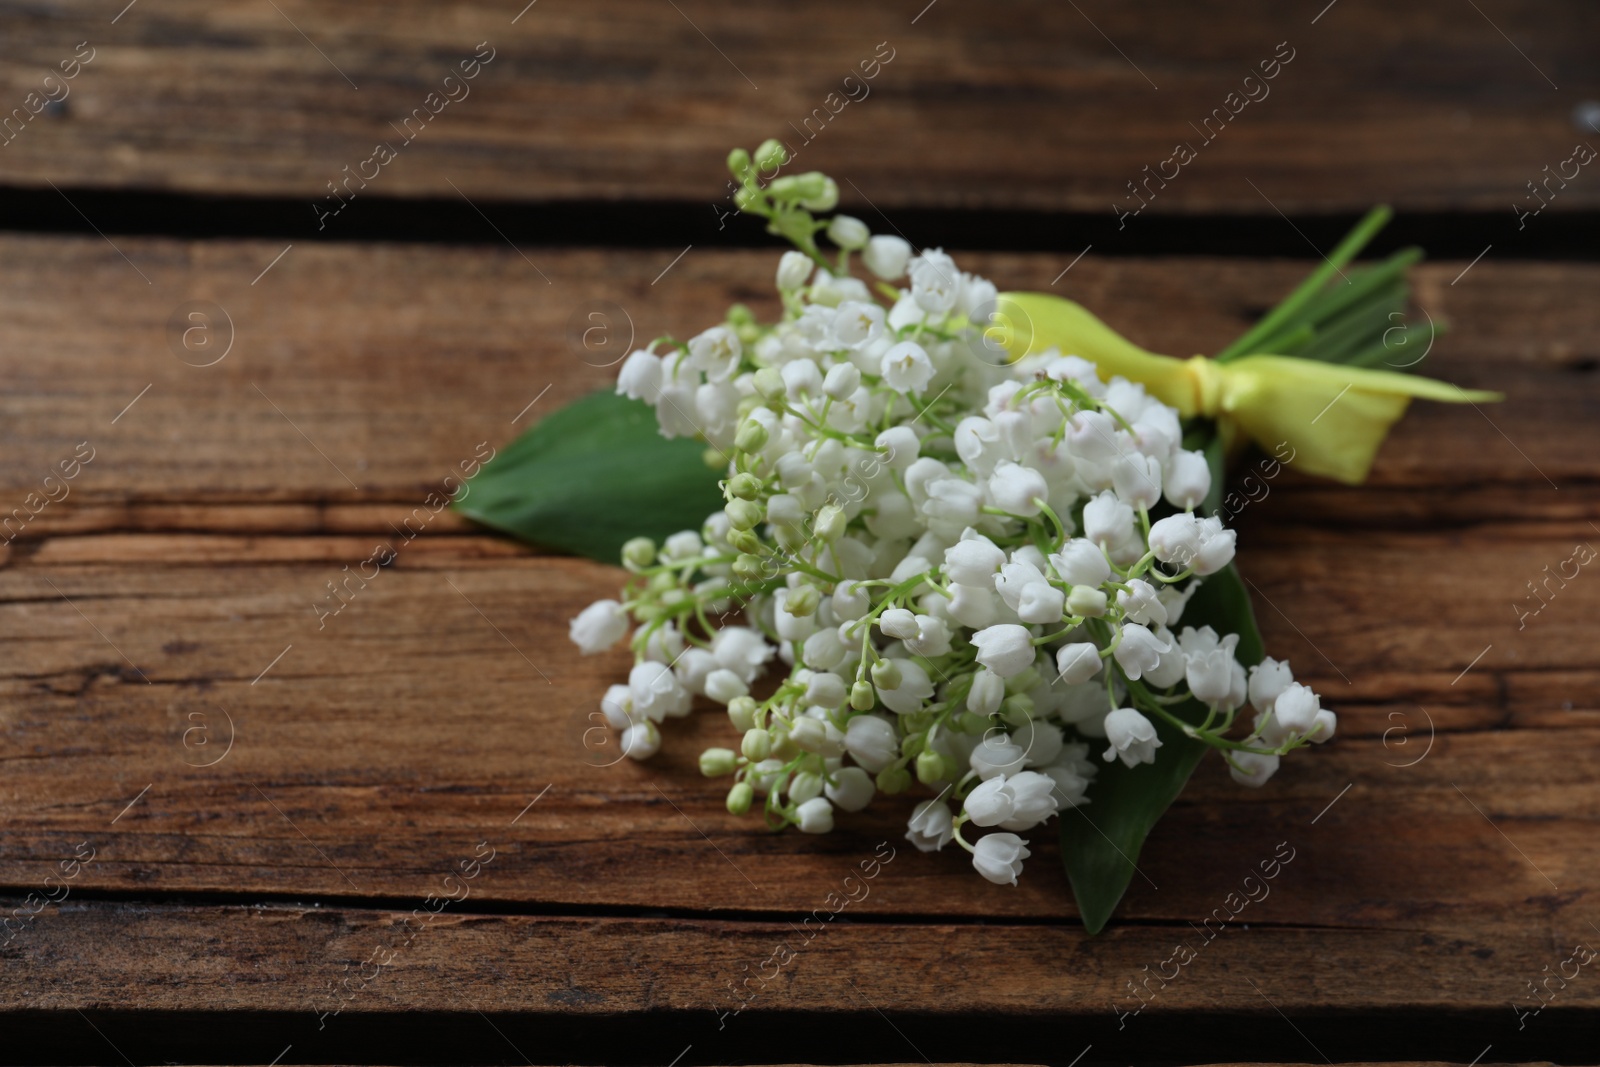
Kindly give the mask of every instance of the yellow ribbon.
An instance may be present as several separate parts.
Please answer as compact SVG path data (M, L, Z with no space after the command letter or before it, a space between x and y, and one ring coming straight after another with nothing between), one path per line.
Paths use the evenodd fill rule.
M1013 359L1055 348L1095 363L1104 379L1119 375L1138 384L1185 417L1204 416L1218 422L1225 444L1242 434L1270 451L1286 440L1296 451L1296 467L1352 485L1364 481L1389 427L1400 418L1413 397L1448 402L1493 402L1504 398L1497 392L1461 389L1453 384L1397 372L1353 367L1288 356L1254 353L1223 363L1198 354L1185 360L1146 351L1123 338L1079 304L1045 293L1009 293L1001 295L997 321Z

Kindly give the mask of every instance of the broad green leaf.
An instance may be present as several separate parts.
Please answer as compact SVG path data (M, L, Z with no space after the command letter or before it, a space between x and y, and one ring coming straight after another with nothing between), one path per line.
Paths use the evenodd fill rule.
M455 504L456 510L472 519L531 542L610 563L618 562L621 546L631 537L648 536L658 540L684 529L699 531L706 517L723 506L716 473L703 463L703 442L661 438L653 411L645 404L601 390L547 416L499 453L468 484L468 493Z
M1088 933L1097 934L1110 918L1131 880L1145 839L1160 817L1177 797L1208 747L1160 719L1154 720L1163 746L1156 751L1155 763L1128 768L1119 761L1101 764L1100 772L1088 791L1089 805L1060 814L1060 838L1063 861ZM1237 658L1247 668L1261 661L1264 652L1247 591L1232 565L1203 580L1182 615L1182 624L1197 627L1209 624L1220 633L1238 632ZM1179 717L1199 724L1205 710L1192 700L1173 709ZM1099 749L1090 754L1099 761Z

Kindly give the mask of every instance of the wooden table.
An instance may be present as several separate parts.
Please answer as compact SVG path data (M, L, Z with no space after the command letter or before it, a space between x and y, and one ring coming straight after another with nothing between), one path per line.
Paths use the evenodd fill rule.
M131 4L0 4L0 89L9 108L79 55L66 98L8 129L0 242L1 486L12 521L0 583L3 912L16 918L4 958L0 1061L42 1063L711 1063L993 1061L1073 1064L1356 1061L1600 1063L1600 978L1586 968L1533 1016L1529 989L1599 935L1600 578L1553 583L1537 616L1529 588L1600 534L1595 448L1600 406L1600 267L1592 258L1600 178L1586 168L1519 225L1511 206L1594 134L1574 125L1600 90L1593 52L1600 13L1583 3L1267 4L893 4L503 3L146 0ZM1118 919L1098 938L1083 935L1049 836L1016 890L982 884L956 854L914 854L892 803L822 839L766 833L728 815L695 758L732 729L714 713L681 724L648 766L596 753L589 714L626 656L576 657L565 620L618 583L618 571L514 545L425 504L449 473L612 376L568 347L568 323L602 300L618 304L639 337L696 332L737 298L769 314L773 250L727 212L721 159L823 109L800 159L841 179L845 207L879 229L946 246L1005 287L1064 291L1156 351L1215 351L1307 270L1350 216L1379 200L1444 256L1415 272L1418 305L1451 328L1429 359L1433 375L1509 394L1499 406L1417 406L1358 490L1285 473L1241 517L1241 561L1267 641L1340 710L1340 735L1256 792L1240 791L1211 759L1151 838ZM1133 1016L1130 992L1281 841L1295 852L1271 894ZM898 850L865 898L808 943L741 1015L731 993L884 840ZM1246 106L1134 217L1127 192L1260 64L1288 51L1266 97ZM334 215L329 190L434 91L476 56L476 78ZM419 506L427 529L332 619L314 605ZM407 920L467 886L429 926Z

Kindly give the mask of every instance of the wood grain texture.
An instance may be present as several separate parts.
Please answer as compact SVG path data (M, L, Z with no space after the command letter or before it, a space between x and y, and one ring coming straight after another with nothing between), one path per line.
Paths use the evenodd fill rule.
M727 1008L727 981L756 966L884 842L901 845L905 803L882 803L824 839L767 833L721 809L721 786L697 775L696 754L733 733L710 709L674 727L651 765L622 761L589 714L625 658L571 654L565 620L617 584L618 571L510 544L442 514L322 628L314 604L461 463L611 376L568 345L566 323L606 299L623 308L640 337L697 331L737 298L765 309L773 254L694 249L655 283L669 255L544 249L533 256L442 247L298 245L254 284L281 245L117 239L137 271L103 240L0 237L0 362L11 385L0 403L0 487L17 506L84 440L96 449L65 497L32 517L0 562L0 915L11 915L81 841L96 850L62 906L42 911L3 953L8 1026L50 1028L116 1007L154 1036L171 1020L316 1027L308 999L397 937L408 943L340 1022L360 1036L483 1010L512 1036L626 1019L631 1032L673 1036ZM1420 302L1454 328L1431 356L1435 375L1512 394L1497 407L1417 406L1386 446L1370 486L1353 491L1285 473L1241 514L1241 558L1268 642L1342 712L1338 741L1294 758L1264 790L1243 792L1210 760L1150 840L1117 925L1093 940L1076 924L1050 830L1041 834L1018 889L988 886L956 855L900 851L756 1012L839 1022L901 1040L877 1015L914 1018L943 1055L973 1055L979 1019L1020 1027L1019 1059L1069 1062L1060 1033L1118 1032L1111 1004L1228 901L1245 875L1286 842L1295 859L1131 1028L1127 1055L1309 1056L1299 1044L1240 1047L1229 1035L1296 1018L1330 1056L1367 1055L1374 1032L1397 1038L1385 1054L1470 1060L1487 1043L1526 1059L1507 1006L1593 932L1596 857L1600 584L1575 578L1519 628L1528 583L1600 534L1590 441L1600 408L1594 266L1500 263L1488 257L1453 286L1465 262L1419 271ZM1219 347L1304 272L1305 263L1088 258L1060 286L1143 344L1179 354ZM213 300L232 316L236 344L215 366L189 366L168 345L173 308ZM397 926L482 848L495 850L463 901L413 940ZM1600 988L1575 981L1537 1026L1572 1049L1600 1006ZM971 266L1017 288L1048 288L1066 257L972 256ZM1455 1020L1477 1048L1428 1045L1414 1021Z
M486 839L503 857L475 894L492 902L549 907L656 907L728 913L808 910L882 841L900 842L907 801L884 801L823 839L770 834L721 810L723 784L698 777L697 753L737 735L712 707L667 731L663 753L646 766L618 760L614 739L593 714L605 686L626 672L623 653L578 659L568 650L564 621L615 586L614 569L541 556L482 537L421 538L320 628L316 608L343 565L371 551L358 538L269 538L265 552L244 538L130 535L51 542L0 571L0 637L10 652L0 685L6 786L0 884L26 886L83 838L105 847L82 884L98 891L311 892L345 898L406 896ZM1300 755L1264 790L1244 793L1210 760L1153 837L1122 914L1125 919L1180 923L1205 917L1280 840L1306 855L1285 878L1268 920L1360 927L1498 923L1535 933L1579 915L1600 868L1585 842L1600 817L1600 721L1591 635L1600 620L1600 587L1575 582L1519 632L1506 587L1570 550L1565 540L1367 533L1248 544L1244 572L1254 586L1268 647L1293 663L1343 714L1340 743ZM893 889L859 903L861 914L1069 918L1073 913L1050 833L1041 833L1029 876L1017 890L990 890L955 853L897 859ZM1356 599L1346 576L1358 569L1392 598ZM1381 609L1389 626L1374 641L1372 613ZM87 563L75 543L104 556Z
M97 452L64 501L44 507L17 539L112 529L331 533L386 529L482 447L498 448L542 414L612 380L629 337L688 336L719 320L734 299L772 315L773 252L692 250L668 271L670 253L536 249L533 267L514 251L411 246L297 245L253 285L284 246L259 242L117 241L137 271L103 240L0 237L0 313L9 341L0 354L9 390L0 400L0 517L21 504L85 440ZM1600 314L1588 296L1600 281L1596 266L1496 262L1491 254L1453 285L1466 263L1433 264L1416 272L1419 305L1452 330L1436 341L1427 369L1463 386L1502 388L1509 401L1485 406L1418 404L1390 437L1367 487L1351 493L1286 472L1270 488L1296 504L1256 503L1248 507L1291 520L1303 502L1311 519L1381 525L1559 518L1579 527L1596 519L1592 457L1584 431L1600 418ZM1220 349L1306 273L1307 263L1190 259L1101 259L1090 254L1055 286L1146 347L1179 354ZM219 305L232 325L233 347L219 363L204 368L210 349L175 357L168 320L198 300ZM961 261L1010 288L1048 290L1071 256L975 255ZM615 352L584 353L569 337L569 324L597 310L611 317ZM388 514L363 507L377 501L406 506ZM190 338L222 344L226 328Z
M1475 11L1445 0L1392 8L1347 3L1324 13L1252 0L1217 6L1016 3L997 12L979 5L858 5L836 0L811 5L544 1L514 20L519 4L342 3L171 2L139 5L112 23L102 4L70 0L49 5L7 4L0 10L5 108L20 107L85 39L96 52L61 105L25 122L0 154L4 183L304 197L310 205L387 140L399 152L359 195L517 200L620 198L706 202L722 197L726 150L782 135L797 148L797 165L837 174L850 207L997 207L1110 212L1185 142L1199 154L1169 182L1140 187L1152 213L1357 211L1383 200L1407 209L1504 211L1511 240L1513 207L1593 133L1573 119L1576 104L1600 95L1600 76L1586 47L1600 29L1592 4L1512 1ZM409 145L396 129L484 41L495 58ZM1554 213L1600 205L1600 184L1590 176L1540 191ZM1293 56L1272 81L1244 83L1276 54ZM876 55L893 57L871 81L844 83Z

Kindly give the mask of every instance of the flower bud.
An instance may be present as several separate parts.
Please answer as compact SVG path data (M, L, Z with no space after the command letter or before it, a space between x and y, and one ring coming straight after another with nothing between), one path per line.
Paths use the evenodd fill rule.
M1031 698L1023 692L1006 698L1000 709L1000 715L1003 720L1014 727L1019 727L1031 719L1034 708L1034 704Z
M893 795L905 791L911 785L911 774L901 765L892 765L879 772L876 778L876 784L879 791L887 795Z
M837 364L829 369L823 381L823 393L837 402L845 400L859 388L861 380L861 372L854 364L846 362Z
M732 569L735 576L744 580L753 580L760 577L763 569L763 562L758 556L750 554L741 554L732 565Z
M837 247L853 251L858 250L865 246L871 234L865 223L854 217L843 215L837 215L830 220L827 231L829 237Z
M960 715L957 720L957 727L961 732L969 734L980 734L990 726L990 717L972 712L967 712Z
M794 721L788 735L789 740L800 750L830 756L834 756L843 753L843 734L836 728L820 719L804 716Z
M747 531L760 523L763 517L763 510L759 504L747 499L735 499L727 504L725 510L728 516L730 523L735 530Z
M799 204L809 211L818 212L824 212L831 211L837 206L839 198L839 189L834 179L815 172L810 172L820 179L820 192L812 196L803 196Z
M871 683L863 679L855 682L850 693L850 706L856 711L869 711L876 705L876 693Z
M754 155L754 162L763 171L775 171L789 161L788 153L784 145L776 139L768 139L759 146Z
M715 446L704 449L701 453L701 460L707 469L713 471L721 471L725 469L728 463L728 456Z
M769 438L767 428L755 420L748 420L740 428L735 438L735 448L748 453L760 452L767 445Z
M832 205L825 207L813 207L811 202L824 200L827 195L827 185L829 181L821 172L810 171L778 179L769 186L769 191L775 198L798 199L808 210L819 211L830 210ZM833 199L837 201L836 186Z
M656 547L653 541L647 537L636 537L628 541L623 545L621 554L623 562L628 567L641 569L649 566L654 562L656 555Z
M880 235L870 238L863 255L863 261L872 273L885 280L893 281L905 275L911 252L911 246L902 238L890 235Z
M707 777L719 777L733 772L737 766L735 753L731 749L721 748L709 748L702 753L699 760L700 772Z
M733 498L747 501L755 499L760 494L762 486L761 480L754 475L747 472L742 472L727 481L726 488L726 494Z
M781 257L776 276L776 284L780 291L789 292L799 289L805 285L811 276L813 261L805 253L795 250L790 250Z
M742 554L754 556L759 554L763 547L759 537L749 530L732 530L727 539L729 545Z
M734 148L727 157L727 165L729 170L734 177L742 179L751 165L751 157L748 151L742 148Z
M814 797L799 805L795 812L795 823L801 832L818 834L830 832L833 828L833 808L830 802L820 797Z
M1019 673L1005 680L1005 690L1008 695L1028 692L1035 688L1042 680L1036 667L1029 667Z
M824 784L822 777L814 772L804 771L796 773L792 778L787 791L787 796L791 803L802 804L823 794Z
M759 728L753 728L746 731L742 739L741 748L742 754L748 759L757 762L767 758L771 754L772 746L772 739L770 734L767 730Z
M896 663L892 660L880 660L871 667L871 673L874 684L880 689L893 690L898 688L902 681L902 672Z
M929 749L919 754L916 760L916 774L919 781L926 785L932 785L945 778L945 762L941 754Z
M726 803L727 809L732 815L745 815L751 806L753 795L753 788L747 782L738 782L729 790Z
M787 732L773 733L774 741L770 755L781 762L786 763L794 759L802 751L795 743L792 737Z
M830 543L836 541L843 535L848 522L842 509L836 505L827 505L816 512L813 527L815 533L823 542Z
M1104 592L1099 589L1086 586L1074 586L1067 598L1066 605L1068 612L1072 615L1080 617L1098 617L1105 614L1107 598Z
M784 598L783 608L790 615L801 618L811 616L820 604L820 594L816 587L808 584L803 584L789 591Z
M728 702L727 709L730 721L734 727L742 733L749 731L754 727L757 704L753 697L747 695L736 697Z

